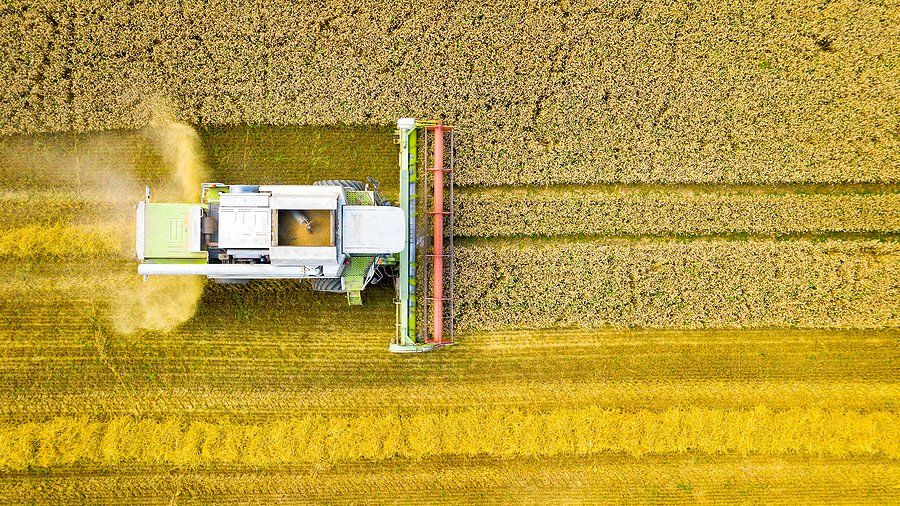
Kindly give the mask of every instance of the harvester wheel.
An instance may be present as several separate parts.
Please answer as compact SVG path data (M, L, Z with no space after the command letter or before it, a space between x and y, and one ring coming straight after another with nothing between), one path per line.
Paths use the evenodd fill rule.
M365 185L363 182L351 180L321 180L313 183L313 185L322 186L338 186L350 189L350 190L361 191L365 190Z
M343 293L342 282L341 278L320 278L311 280L312 290L322 292Z

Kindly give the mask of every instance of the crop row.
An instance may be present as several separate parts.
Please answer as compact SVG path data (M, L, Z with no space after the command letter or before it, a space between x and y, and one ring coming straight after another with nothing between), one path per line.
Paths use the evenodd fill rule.
M175 419L161 420L121 417L102 422L81 418L60 418L45 422L0 426L0 469L19 470L34 466L143 464L184 466L217 465L263 466L404 458L418 459L442 456L524 457L616 453L634 456L674 453L782 455L796 453L839 457L880 455L893 459L900 458L900 443L886 428L900 424L900 416L895 412L826 411L818 408L792 409L777 412L763 408L733 411L701 408L627 412L586 407L534 412L515 409L472 409L394 414L339 416L301 416L251 425L226 422L187 422ZM435 432L434 427L453 428Z
M71 225L89 223L97 223L103 219L116 217L129 222L132 218L131 213L124 216L118 215L116 206L113 202L97 199L90 199L70 192L56 191L24 190L26 191L6 192L0 190L0 223L3 223L3 231L8 231L14 228L40 224L48 226L63 224Z
M57 473L9 474L0 476L0 500L6 504L53 502L82 502L117 503L122 501L166 504L174 497L186 502L229 502L257 504L323 502L390 502L401 496L408 502L439 504L491 502L566 503L599 503L604 502L678 504L691 500L736 503L752 502L763 504L813 501L818 503L893 504L897 502L896 476L900 469L896 461L881 459L839 459L803 456L721 456L687 457L682 459L601 455L597 456L532 459L444 458L409 461L403 460L263 468L231 468L212 473L207 470L186 470L167 467L126 467L121 474L98 472L95 468Z
M678 4L632 0L601 5L564 5L530 1L505 5L467 1L449 8L440 0L413 6L403 2L344 4L340 2L302 3L270 2L250 7L233 0L202 8L176 3L87 0L64 5L9 1L0 13L0 133L131 128L148 123L158 102L171 103L179 118L197 124L348 124L389 125L402 116L441 117L459 128L459 184L470 185L631 182L900 182L895 121L899 110L894 37L900 14L887 3L774 4L745 0L725 3L706 0L688 8Z
M82 392L63 386L60 380L41 390L19 386L20 393L6 396L6 401L0 408L0 423L39 422L61 417L89 417L106 418L143 412L156 417L177 416L189 408L193 420L213 421L227 414L232 420L257 421L298 414L344 415L350 413L381 413L398 410L408 412L436 410L449 405L461 405L510 409L548 409L591 406L614 410L658 410L673 406L688 406L732 410L763 406L776 410L814 406L829 410L897 410L900 405L900 387L890 382L846 382L818 377L813 381L742 381L735 375L724 381L685 380L677 374L658 374L654 381L589 381L587 371L580 371L581 378L570 381L557 378L534 381L510 379L493 385L472 374L458 382L443 382L440 389L417 393L408 386L386 387L378 385L296 389L290 384L278 390L272 381L267 385L239 375L240 369L249 368L251 364L238 364L213 371L209 363L197 366L207 368L207 374L197 374L193 386L175 377L167 391L134 380L133 371L141 367L169 376L155 361L146 360L142 363L129 363L113 356L111 361L123 379L127 379L134 389L127 397L113 390L114 385L99 381L94 388ZM49 367L66 376L65 364L54 357ZM536 356L518 360L522 367L536 362ZM465 345L483 347L481 343L466 338ZM84 370L85 379L95 379L91 371ZM213 384L211 377L215 371L221 380ZM84 355L70 358L72 362L83 359ZM698 360L709 355L693 354ZM682 352L685 346L671 348ZM726 365L739 365L737 360Z
M900 318L896 305L900 275L900 244L869 241L716 241L698 240L685 242L633 241L526 242L520 241L479 243L457 246L456 277L458 321L468 329L574 326L632 326L658 328L735 328L786 326L806 328L865 328L898 326Z
M456 235L481 237L524 235L683 235L744 234L777 235L803 233L855 232L900 232L900 194L741 194L666 192L613 192L580 190L531 192L490 190L459 192L456 197Z
M133 230L133 227L101 226L80 225L68 226L55 224L53 225L30 225L18 228L0 229L0 258L7 260L12 259L28 259L33 260L41 257L58 258L65 258L117 256L133 256L133 246L123 244L118 234L123 228Z

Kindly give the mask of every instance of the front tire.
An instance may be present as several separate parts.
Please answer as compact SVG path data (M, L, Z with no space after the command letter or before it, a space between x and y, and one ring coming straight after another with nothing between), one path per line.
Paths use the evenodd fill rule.
M342 286L342 278L318 278L311 280L312 291L338 293L344 293Z

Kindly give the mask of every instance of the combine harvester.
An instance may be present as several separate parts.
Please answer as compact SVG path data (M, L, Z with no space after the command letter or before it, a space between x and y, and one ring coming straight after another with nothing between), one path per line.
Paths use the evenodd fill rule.
M453 282L444 287L445 266L453 270L453 168L455 156L453 129L438 122L419 122L407 117L398 121L400 200L396 207L379 194L377 181L322 180L309 185L230 185L204 182L199 203L151 203L149 186L144 200L138 204L136 218L136 247L140 275L202 275L221 283L243 283L260 279L288 279L309 280L313 290L346 294L349 304L360 305L362 289L387 277L394 279L396 291L396 332L389 350L397 353L422 352L453 344ZM425 325L419 332L416 319L419 314L432 318L431 333ZM424 169L419 175L417 151L421 139L425 154ZM429 136L433 139L433 168L428 168ZM444 146L449 139L449 166L444 165ZM449 209L444 208L444 185L449 189ZM424 193L421 203L417 201L417 188ZM420 292L417 278L421 276L424 280ZM445 241L445 223L451 228ZM430 186L428 173L434 174ZM430 250L427 237L432 237Z

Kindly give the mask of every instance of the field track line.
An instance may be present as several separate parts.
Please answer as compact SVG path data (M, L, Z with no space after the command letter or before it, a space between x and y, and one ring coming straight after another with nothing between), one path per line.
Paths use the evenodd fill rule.
M348 463L338 465L284 466L261 468L222 467L216 470L126 466L115 468L62 468L40 473L7 473L0 476L0 499L8 503L74 500L107 503L135 500L150 504L167 504L176 496L179 502L231 501L269 504L279 501L310 503L326 501L390 501L401 496L406 500L433 503L514 502L519 501L564 504L575 502L654 502L664 504L696 502L791 504L802 498L820 503L895 503L899 497L897 478L900 468L895 461L873 458L834 458L805 456L741 457L726 455L703 458L694 455L633 458L615 455L569 456L558 458L527 459L451 458Z
M523 196L544 195L637 194L635 195L662 194L682 195L693 194L746 195L826 195L865 194L889 194L900 193L900 183L789 183L767 184L702 184L674 183L670 184L658 183L609 183L603 184L569 185L564 184L534 185L462 186L457 189L458 195L504 195Z

